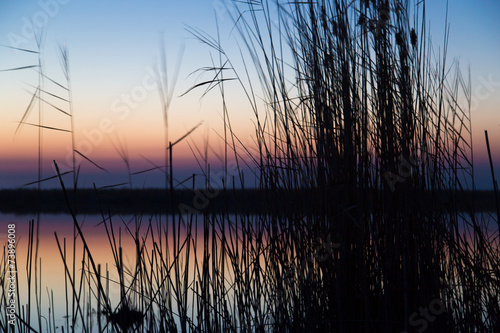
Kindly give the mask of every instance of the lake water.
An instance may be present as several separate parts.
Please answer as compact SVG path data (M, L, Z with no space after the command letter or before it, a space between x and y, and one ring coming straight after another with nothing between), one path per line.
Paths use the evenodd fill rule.
M84 215L76 217L96 266L101 265L102 283L113 308L117 307L121 298L121 290L118 282L120 279L115 259L118 254L119 248L123 248L122 255L126 284L130 284L136 264L136 248L133 236L138 225L137 232L147 251L151 252L153 245L151 233L157 237L160 233L164 236L162 241L154 240L163 248L162 253L167 253L172 260L172 248L174 244L170 220L167 224L164 216L145 216L137 219L130 215L111 217L114 236L110 228L110 221L106 220L110 237L100 215ZM38 282L42 287L41 293L42 325L51 316L59 330L66 322L66 293L68 293L69 314L71 315L72 300L68 281L65 277L64 251L68 268L72 274L73 239L75 239L75 257L76 267L75 278L78 286L81 280L92 279L91 285L95 287L95 274L87 257L85 265L86 274L82 275L83 242L75 231L72 216L65 214L41 214L38 224L34 223L34 238L39 240L33 244L32 257L35 256L37 243L38 251ZM36 221L36 215L0 214L0 241L5 244L7 237L8 225L15 224L18 288L21 305L25 307L31 294L31 321L34 328L38 325L35 301L35 283L31 282L31 292L28 293L28 275L26 267L30 258L28 248L30 233L30 220ZM191 244L181 246L183 255L189 245L190 256L179 261L183 266L187 258L190 276L192 280L195 270L195 258L203 258L203 224L199 223L191 228L193 234ZM95 290L88 290L87 284L83 283L82 292L91 295L87 298L95 302L89 306L91 312L96 309L96 301ZM131 299L138 299L138 291L128 291ZM182 242L186 237L185 230L181 230L179 238ZM232 286L231 277L227 276L228 289ZM35 265L33 260L31 266L34 273ZM59 241L60 249L56 240L56 234ZM165 229L168 224L168 236ZM54 302L54 309L49 310ZM168 237L168 245L164 241ZM152 226L153 231L147 229ZM175 277L171 283L175 284ZM194 218L195 223L199 216ZM96 323L94 315L94 327Z
M57 326L61 326L66 321L62 318L66 315L65 304L66 291L65 286L65 270L62 257L56 239L55 233L59 240L62 252L66 241L66 254L68 258L68 262L72 262L72 253L74 229L74 223L70 215L58 214L60 215L41 215L37 231L36 224L33 231L38 241L38 253L42 290L42 308L48 310L49 306L49 292L50 300L54 297L54 318ZM28 249L30 220L36 220L37 216L5 214L0 214L0 235L3 244L7 235L7 226L15 223L16 237L16 257L19 295L22 303L28 303L28 285L27 281ZM102 219L95 215L79 217L83 232L93 255L97 254L96 258L96 264L101 264L104 272L107 263L109 271L113 272L113 254L109 245L108 238L103 227L97 225ZM81 260L82 256L82 241L78 238L76 242L76 261ZM111 283L109 291L112 296L119 297L119 289L116 284ZM126 249L133 245L130 241L130 237L123 237L123 247ZM124 263L129 264L132 259L127 251L123 252ZM35 294L34 289L34 283L32 283L31 292L31 301L34 305ZM35 255L36 243L31 254ZM112 273L111 277L116 281L116 277ZM50 313L44 313L44 317L48 317ZM32 304L32 311L36 311L34 306ZM34 271L34 262L31 263ZM81 264L76 266L81 268Z
M36 242L31 253L34 257L38 243L38 261L37 266L38 282L42 287L40 292L43 323L51 316L59 329L65 324L66 308L66 290L71 301L71 288L66 289L68 281L65 277L65 269L62 256L56 240L56 233L64 253L64 242L66 242L66 260L71 272L72 268L73 240L74 236L74 224L71 216L64 214L45 214L40 216L39 224L34 223L34 230ZM145 241L146 247L150 252L152 248L151 230L147 230L148 224L155 228L153 234L165 233L165 217L157 217L145 216L137 220L131 215L112 217L114 237L116 244L111 243L101 217L97 215L83 215L78 217L78 221L96 265L101 265L101 275L105 276L108 271L108 283L103 282L107 294L115 307L120 300L119 276L115 263L115 255L112 250L114 246L123 248L122 254L124 267L132 269L136 266L136 247L132 236L135 232L135 226L139 224L138 233ZM22 305L26 306L28 299L27 267L29 263L28 248L30 220L36 220L37 216L6 214L0 214L0 238L2 245L6 243L8 232L8 225L15 224L17 273L19 294ZM199 225L191 230L194 233L192 247L188 265L192 280L195 270L194 254L199 258L203 257L203 225ZM77 282L82 278L95 278L95 274L82 274L81 267L81 262L83 255L83 244L80 237L76 237L75 257ZM490 233L497 233L497 226L493 219L495 215L477 214L488 226ZM39 325L36 316L34 282L31 284L32 324ZM87 299L93 299L94 304L90 304L89 309L96 309L95 298L91 296ZM169 245L159 245L166 248L172 246L173 240L170 232ZM91 294L93 290L86 290L84 282L82 292ZM231 276L227 276L229 290L232 282ZM91 268L87 258L86 269ZM34 273L35 264L32 260L31 264ZM180 239L184 238L186 234L181 234ZM54 309L49 311L54 302ZM72 304L69 302L70 314ZM229 220L235 217L229 216Z

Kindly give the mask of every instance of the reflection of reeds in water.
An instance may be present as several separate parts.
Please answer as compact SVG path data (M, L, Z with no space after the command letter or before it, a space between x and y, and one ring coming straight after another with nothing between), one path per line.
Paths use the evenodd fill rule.
M96 264L74 214L75 243L84 247L81 270L70 269L77 259L68 260L65 246L59 245L68 283L67 303L74 303L65 331L79 324L85 332L94 325L92 311L96 306L98 331L182 332L289 331L388 332L419 330L430 332L498 331L499 304L497 234L487 233L488 223L463 201L462 190L473 187L470 115L458 102L462 91L470 102L469 90L459 70L452 78L446 65L446 52L436 60L426 35L423 1L411 8L407 1L348 1L296 3L273 10L261 3L248 2L249 10L236 7L235 26L259 79L266 104L262 111L254 83L246 85L217 41L193 30L196 36L219 52L220 63L208 69L216 73L214 80L196 86L221 87L227 148L234 150L237 163L243 163L245 151L258 168L259 185L267 208L261 213L239 212L233 215L209 205L214 194L225 198L230 191L226 150L223 188L217 192L212 186L207 154L197 157L205 163L206 183L201 204L185 207L169 218L158 216L146 222L139 212L131 223L120 224L135 244L135 266L125 267L122 257L121 234L103 206L102 225L108 236L118 280L102 276L100 266ZM245 90L256 117L257 155L241 143L231 128L224 98L224 82L232 79L227 73L233 73ZM169 148L166 190L173 188L172 166L175 148ZM120 285L119 304L109 294L109 283ZM311 193L305 203L303 194L280 202L280 193ZM165 124L168 100L163 90ZM441 204L442 193L449 194L445 204Z

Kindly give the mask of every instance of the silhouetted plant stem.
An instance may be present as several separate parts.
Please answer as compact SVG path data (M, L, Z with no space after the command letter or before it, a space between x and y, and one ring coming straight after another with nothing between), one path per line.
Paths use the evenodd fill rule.
M495 177L493 164L490 147L489 141L488 134L487 130L485 130L485 137L488 155L490 166L492 178L492 180L495 196L495 200L497 212L497 224L499 235L500 233L500 203L498 197L498 185Z

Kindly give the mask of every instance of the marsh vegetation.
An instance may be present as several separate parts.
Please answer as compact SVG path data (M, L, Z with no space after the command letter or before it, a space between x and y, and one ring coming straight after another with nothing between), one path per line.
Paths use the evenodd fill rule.
M471 140L470 86L456 63L449 63L446 52L447 24L442 52L436 52L428 37L424 1L370 0L352 1L337 0L289 3L266 1L234 2L231 11L241 50L240 67L227 55L218 39L192 28L191 33L214 51L218 62L204 68L213 78L195 85L193 89L219 90L223 108L225 155L224 171L214 183L206 153L196 155L206 180L193 204L176 202L171 164L175 163L175 146L168 141L169 89L160 89L166 126L165 199L157 214L147 216L139 206L132 221L121 221L103 205L98 207L114 260L106 268L98 262L81 229L76 207L78 165L73 165L73 183L67 187L58 173L75 229L73 239L56 238L65 272L65 325L56 328L53 305L41 308L42 287L38 283L38 261L36 231L43 222L32 222L27 263L28 285L34 287L35 300L18 298L17 332L43 331L41 315L48 315L48 331L77 331L170 332L415 332L492 332L500 330L498 229L497 218L478 213L469 197L474 188ZM239 84L255 116L255 147L243 146L231 125L231 109L224 92L228 84ZM243 165L250 164L258 180L258 199L244 185ZM258 207L234 209L236 188L238 200L245 200L245 190ZM122 252L135 253L135 264L125 267ZM109 283L120 286L119 298L109 296ZM125 249L121 245L121 237L129 237L134 245ZM2 309L8 303L4 292L1 296ZM5 331L8 325L3 316L0 325ZM37 320L29 314L36 310Z

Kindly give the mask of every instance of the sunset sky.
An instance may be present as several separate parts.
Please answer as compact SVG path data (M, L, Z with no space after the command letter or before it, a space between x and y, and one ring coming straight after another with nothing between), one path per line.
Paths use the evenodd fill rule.
M193 38L185 28L194 27L216 37L216 15L222 40L230 56L239 57L231 20L221 0L121 1L98 1L60 0L22 1L7 0L0 3L0 45L36 50L36 45L31 26L36 23L44 29L44 62L46 75L59 82L64 82L59 62L58 45L64 43L69 51L74 108L77 149L111 172L105 173L85 161L82 165L82 186L89 187L94 180L99 187L127 181L124 165L117 151L121 147L128 152L133 172L163 164L164 142L164 125L159 96L155 84L154 74L159 55L160 32L164 33L168 73L170 80L178 73L169 114L169 138L173 142L198 123L204 123L174 150L176 174L180 180L199 169L187 142L200 148L208 141L215 168L220 167L217 156L223 156L221 100L217 88L201 99L203 89L180 96L195 84L211 78L193 72L200 68L218 60L214 52ZM500 3L495 0L484 1L450 0L448 20L451 26L448 54L450 63L456 56L464 73L471 67L473 106L472 112L474 156L478 188L491 188L491 180L484 139L484 130L488 130L497 175L500 179L500 47ZM11 188L36 180L37 142L38 128L25 125L15 132L38 82L38 75L33 69L19 71L0 72L0 188ZM251 146L254 131L253 114L236 83L227 85L229 113L234 130L244 144ZM44 177L55 175L48 161L57 160L64 170L71 148L71 137L69 133L45 130L43 134ZM446 1L427 1L427 9L435 48L442 46ZM0 46L0 70L37 64L37 56ZM49 107L43 106L44 125L70 129L69 118ZM135 177L134 186L162 186L162 172L156 171ZM45 79L45 90L63 96L65 92ZM37 123L38 111L33 109L26 122ZM46 186L57 187L57 182L48 182Z

